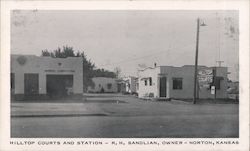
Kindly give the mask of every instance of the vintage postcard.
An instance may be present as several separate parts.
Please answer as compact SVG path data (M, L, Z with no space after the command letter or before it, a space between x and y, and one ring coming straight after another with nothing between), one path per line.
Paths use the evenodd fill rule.
M229 150L245 151L249 149L249 7L249 1L226 1L219 0L215 1L116 1L1 1L1 105L0 150L6 151L19 150L150 150Z

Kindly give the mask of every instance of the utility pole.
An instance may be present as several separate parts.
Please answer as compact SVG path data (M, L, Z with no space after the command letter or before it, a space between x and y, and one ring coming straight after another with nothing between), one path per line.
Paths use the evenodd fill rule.
M197 72L198 68L197 70L198 66L198 57L199 41L199 34L200 26L206 26L203 21L202 25L201 23L200 25L200 18L198 18L197 21L197 26L196 41L196 46L195 61L195 65L194 80L194 85L193 104L196 104L196 100L197 94L196 96L197 92L197 74L198 70Z
M199 41L199 30L200 24L200 20L198 17L197 22L197 26L196 41L196 46L195 61L195 65L194 80L194 89L193 93L194 91L193 98L193 104L196 104L196 93L197 89L196 91L197 85L197 70L198 66L197 68L198 64L198 55Z
M217 80L216 76L217 72L217 67L214 67L213 76L213 84L215 88L214 93L214 102L216 99L216 93L217 89L216 86Z
M221 64L225 61L218 60L220 61L215 61L218 63L218 67L221 67Z
M220 55L221 48L220 47L221 43L220 45L221 38L221 34L220 27L221 23L220 25L220 16L219 18L217 11L216 14L216 26L218 33L218 41L217 39L218 43L218 60L215 62L218 63L218 67L221 67L221 65L224 61L221 60Z

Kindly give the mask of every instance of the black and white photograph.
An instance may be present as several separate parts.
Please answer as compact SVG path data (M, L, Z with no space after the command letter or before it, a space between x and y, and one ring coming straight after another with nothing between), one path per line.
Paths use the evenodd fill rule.
M232 11L146 11L108 11L102 10L81 11L13 10L11 16L11 137L61 137L128 138L189 137L193 138L200 137L218 138L225 137L239 137L239 62L238 11Z
M0 117L5 125L8 145L20 147L30 147L36 150L36 145L47 147L53 146L80 147L86 147L98 146L92 150L105 145L117 147L143 147L147 150L155 150L173 146L180 150L184 150L186 145L190 147L202 147L206 150L227 147L232 150L240 146L246 147L245 137L242 131L249 132L245 128L249 121L249 112L246 108L249 104L249 86L244 82L249 82L249 71L246 59L249 52L246 44L249 37L246 33L242 19L242 9L223 8L221 4L215 9L162 9L157 5L156 9L148 9L147 4L141 9L129 3L126 9L104 6L100 5L97 9L90 9L86 6L82 8L76 4L74 9L71 5L57 8L47 2L43 4L34 2L34 6L26 3L23 7L21 2L14 7L10 7L12 3L7 5L10 9L5 10L9 22L7 31L0 35L9 35L1 48L1 84L1 100L5 102L1 112L6 114ZM7 55L2 52L3 48L7 50Z

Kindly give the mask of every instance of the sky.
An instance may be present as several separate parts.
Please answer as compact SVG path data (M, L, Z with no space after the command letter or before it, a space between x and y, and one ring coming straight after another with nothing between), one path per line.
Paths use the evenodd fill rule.
M232 80L238 80L239 51L238 24L239 20L237 11L191 11L169 10L77 10L73 11L65 10L13 10L11 20L11 54L31 54L40 56L43 49L53 50L66 45L73 47L77 51L84 51L88 58L95 64L97 68L103 68L112 71L118 66L121 70L123 76L136 76L138 69L145 67L153 67L156 62L158 66L162 65L173 66L194 65L195 57L197 18L201 18L201 23L205 22L206 26L200 26L199 51L199 65L216 66L216 61L220 60L223 61L222 66L227 66L230 73L228 77Z

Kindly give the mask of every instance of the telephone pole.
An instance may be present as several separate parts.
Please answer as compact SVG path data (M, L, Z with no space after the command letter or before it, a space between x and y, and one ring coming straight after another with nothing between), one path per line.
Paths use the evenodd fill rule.
M199 34L200 26L206 26L203 21L202 25L201 23L200 25L200 18L198 18L197 21L197 26L196 41L196 46L195 61L195 65L194 80L194 89L193 100L193 104L196 104L196 100L197 94L196 96L197 92L197 74L198 70L197 72L198 68L197 70L198 66L198 57L199 41Z
M218 63L218 67L221 67L221 64L225 61L218 60L220 61L215 61Z

